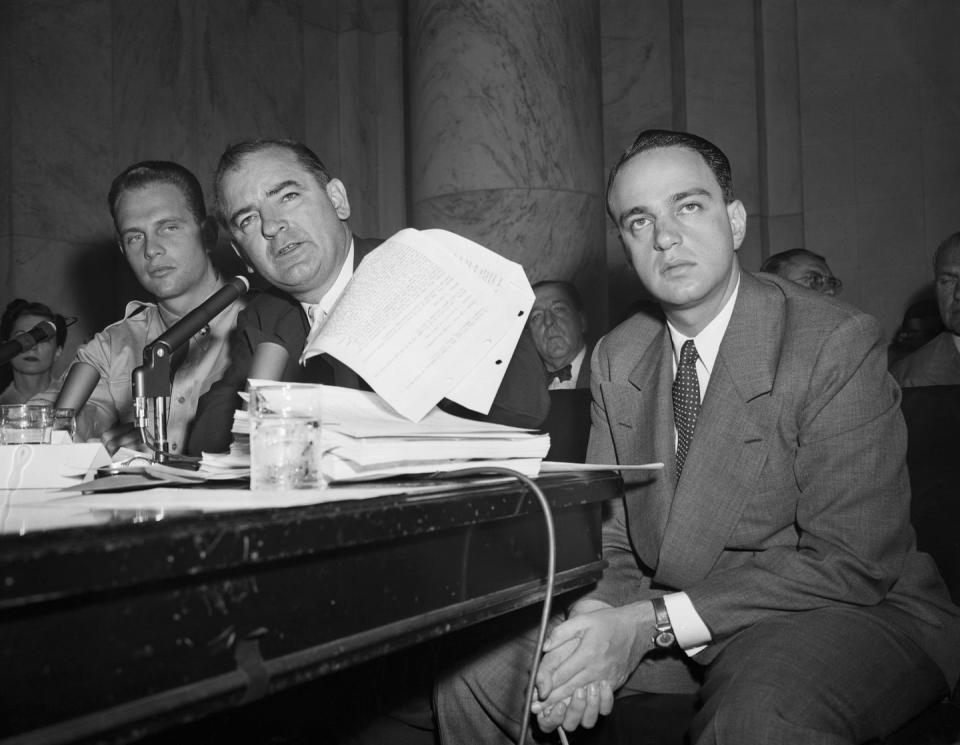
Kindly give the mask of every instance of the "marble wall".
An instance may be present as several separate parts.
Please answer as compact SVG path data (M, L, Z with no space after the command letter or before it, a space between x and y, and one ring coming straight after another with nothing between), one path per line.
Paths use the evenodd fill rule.
M960 19L960 4L949 0L845 0L828 4L795 0L682 0L605 0L602 13L605 161L608 169L636 131L651 126L686 128L717 142L732 159L736 192L748 208L748 235L740 253L743 266L753 271L769 254L800 245L824 255L845 284L844 299L877 316L890 339L909 303L925 291L932 278L930 255L940 239L960 227L960 53L950 33ZM643 291L632 281L611 227L608 242L612 317Z
M531 282L556 278L572 280L582 289L594 329L606 326L606 287L602 183L599 10L593 0L530 0L521 4L508 0L410 0L409 5L409 88L411 219L416 227L442 227L463 235L523 265Z
M878 3L873 0L849 0L842 4L809 4L797 1L797 33L805 246L826 255L846 286L844 298L878 317L889 335L896 327L905 309L932 281L931 255L938 241L960 227L960 55L952 31L960 21L960 4L947 0Z
M347 185L353 209L352 227L362 235L388 235L406 223L401 5L393 0L9 0L4 3L0 113L0 270L1 304L17 296L39 300L79 320L69 333L70 349L121 315L126 299L143 296L115 245L105 197L112 177L135 160L174 159L192 169L207 187L221 150L229 143L254 136L295 138L310 144ZM215 257L226 272L240 269L224 240Z
M950 0L849 0L822 4L803 0L654 0L329 0L5 0L0 35L0 305L17 296L36 298L80 319L70 336L75 343L115 318L138 289L114 245L104 196L112 175L133 161L149 157L179 159L207 182L224 145L249 136L293 136L313 146L348 186L356 233L385 237L406 224L447 224L488 237L524 263L532 279L555 274L577 277L600 319L614 321L644 292L624 261L616 234L603 214L604 174L640 128L685 127L715 140L732 158L737 192L748 208L749 224L741 262L752 270L771 252L800 245L825 254L846 285L844 298L877 315L889 337L906 306L930 281L929 255L939 239L956 228L960 190L960 55L950 33L960 19L960 5ZM229 270L237 267L224 245L217 256Z

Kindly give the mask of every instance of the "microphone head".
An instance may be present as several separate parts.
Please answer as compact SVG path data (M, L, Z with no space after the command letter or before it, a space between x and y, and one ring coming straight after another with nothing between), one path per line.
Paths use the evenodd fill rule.
M247 292L250 288L250 282L244 275L236 275L227 282L232 285L240 292L241 296Z
M45 319L37 324L31 329L30 334L34 336L38 342L54 337L56 335L57 329L56 325L52 320Z

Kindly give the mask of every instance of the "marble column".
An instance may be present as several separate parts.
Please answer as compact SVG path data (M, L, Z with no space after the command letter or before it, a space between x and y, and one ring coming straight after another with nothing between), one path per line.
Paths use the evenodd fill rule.
M581 288L597 332L606 322L605 234L601 107L599 3L589 0L410 0L408 31L410 194L412 224L418 228L440 227L457 232L523 265L531 282L548 278L571 279Z

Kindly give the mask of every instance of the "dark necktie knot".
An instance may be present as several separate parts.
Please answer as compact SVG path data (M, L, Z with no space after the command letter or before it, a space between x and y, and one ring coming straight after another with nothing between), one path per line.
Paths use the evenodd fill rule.
M569 381L572 377L572 364L568 364L563 367L554 371L546 371L545 378L548 386L555 380L562 382Z
M677 432L677 474L679 478L691 442L700 406L700 391L696 365L698 354L693 340L686 340L682 346L676 374L672 389L675 424Z

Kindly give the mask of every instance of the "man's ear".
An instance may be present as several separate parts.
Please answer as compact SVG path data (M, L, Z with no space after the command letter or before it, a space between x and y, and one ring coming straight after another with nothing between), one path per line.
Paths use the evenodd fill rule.
M236 255L242 262L249 273L254 273L255 269L246 257L235 241L231 241L230 244L232 249Z
M734 200L725 206L726 207L733 237L734 247L735 251L739 249L745 237L747 220L744 206L740 200Z
M340 220L347 220L351 213L349 202L344 184L338 179L332 179L326 184L325 189L331 201Z
M212 252L216 246L219 232L216 220L210 216L206 216L201 224L201 236L204 248L207 253Z

